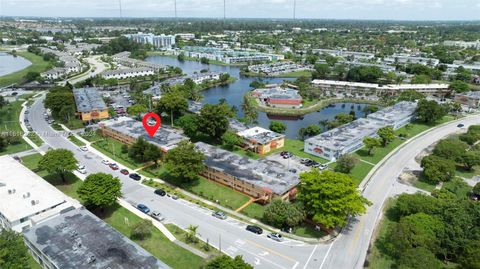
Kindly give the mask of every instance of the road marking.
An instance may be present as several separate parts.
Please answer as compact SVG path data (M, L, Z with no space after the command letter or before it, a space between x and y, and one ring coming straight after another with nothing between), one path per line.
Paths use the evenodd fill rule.
M245 240L248 242L260 248L270 252L274 254L283 258L292 262L296 262L297 261L293 259L280 253L265 247L252 241L248 240Z
M319 268L319 269L323 269L322 268L328 256L330 251L333 246L333 242L328 249L326 254Z
M354 237L351 244L350 243L349 254L351 255L353 249L357 244L358 238L359 240L360 232L361 232L365 222L364 220L363 222L359 216L359 224L358 222L356 230L354 236Z
M319 245L315 245L315 246L310 255L309 256L309 257L306 262L304 267L302 268L304 269L306 268L313 255L316 250L318 246Z
M261 263L260 264L260 259L256 257L254 257L255 261L254 262L255 265L260 265Z
M293 269L295 269L299 264L298 260L292 268Z

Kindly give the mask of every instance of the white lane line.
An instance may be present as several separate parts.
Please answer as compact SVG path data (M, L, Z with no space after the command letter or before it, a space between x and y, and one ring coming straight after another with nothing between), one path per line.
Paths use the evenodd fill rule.
M295 269L299 264L298 260L292 268L293 269Z
M326 254L319 268L319 269L323 269L322 268L328 256L330 251L333 246L333 242L328 249Z
M319 245L315 245L315 246L310 255L309 256L309 257L306 262L303 268L303 269L307 268L308 264L312 257L318 246Z

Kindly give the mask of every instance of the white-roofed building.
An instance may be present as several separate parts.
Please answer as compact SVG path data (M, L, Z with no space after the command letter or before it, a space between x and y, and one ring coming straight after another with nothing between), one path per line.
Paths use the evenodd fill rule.
M59 214L63 211L68 209L81 207L80 203L67 196L36 174L21 164L10 156L6 155L0 157L0 168L3 172L0 176L0 229L3 228L11 229L18 232L21 232L36 224Z

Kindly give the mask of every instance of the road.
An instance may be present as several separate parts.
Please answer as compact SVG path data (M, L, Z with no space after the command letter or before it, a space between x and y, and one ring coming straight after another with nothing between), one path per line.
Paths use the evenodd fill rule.
M305 269L342 268L362 268L372 234L381 212L382 206L387 197L409 190L405 186L398 188L396 179L405 167L414 166L414 157L423 149L440 139L459 130L457 126L458 122L465 124L465 128L474 124L480 124L480 116L474 116L461 119L435 129L412 141L393 154L377 169L363 191L363 195L373 203L365 215L355 218L333 243L312 245L289 239L280 243L267 238L266 233L258 235L245 231L246 224L235 219L220 220L211 216L211 211L181 199L177 200L155 195L152 188L143 185L121 174L117 171L113 171L101 163L102 158L92 151L82 152L64 136L60 136L43 120L44 107L41 99L33 104L29 117L33 130L37 132L51 148L64 148L73 151L78 161L86 167L89 173L103 172L112 174L118 177L122 183L122 192L125 199L134 204L141 203L145 204L155 211L159 211L166 217L166 221L174 223L183 228L189 225L198 225L199 237L203 240L208 240L211 245L221 249L225 253L231 256L242 255L245 260L257 268Z
M85 80L90 77L94 77L107 69L106 63L99 59L103 56L99 55L95 55L97 56L91 56L84 59L89 63L90 66L90 70L83 74L66 80L66 81L61 82L65 85L68 80L69 83L73 85L77 83Z

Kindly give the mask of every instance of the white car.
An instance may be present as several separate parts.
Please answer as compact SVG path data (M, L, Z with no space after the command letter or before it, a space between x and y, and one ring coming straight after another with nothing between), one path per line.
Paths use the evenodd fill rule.
M161 221L165 220L165 218L161 213L157 211L153 211L151 214L151 217L159 221Z
M87 170L86 172L86 169L84 165L78 165L77 167L77 171L82 174L86 174Z
M277 233L271 233L267 235L267 237L272 239L278 242L284 241L283 240L283 239L282 235L281 235Z
M86 146L82 146L81 145L80 150L84 151L88 151L88 148Z
M107 160L102 160L102 164L106 165L110 165L110 162Z

